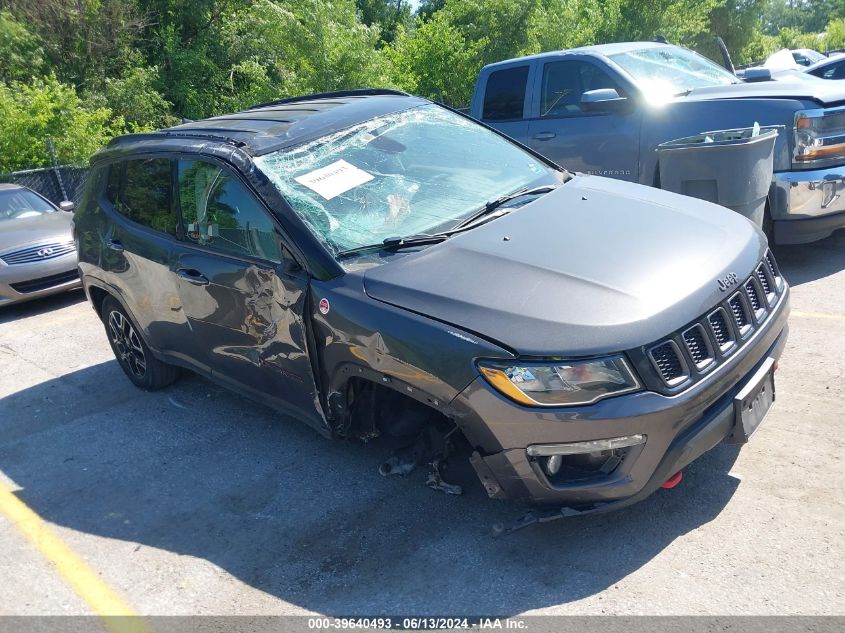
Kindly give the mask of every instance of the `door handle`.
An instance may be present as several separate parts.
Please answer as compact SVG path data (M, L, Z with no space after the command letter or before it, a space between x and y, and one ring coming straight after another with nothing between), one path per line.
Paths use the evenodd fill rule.
M120 240L115 239L111 239L106 242L106 246L111 250L118 252L124 252L124 247Z
M536 140L549 140L556 137L556 133L552 132L539 132L532 137Z
M178 277L194 285L203 286L207 285L210 283L208 279L198 271L193 269L179 269L176 273Z

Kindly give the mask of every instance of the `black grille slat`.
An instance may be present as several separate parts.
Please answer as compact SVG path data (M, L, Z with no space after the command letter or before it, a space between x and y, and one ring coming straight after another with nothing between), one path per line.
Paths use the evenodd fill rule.
M690 355L697 367L701 367L709 363L712 359L712 355L703 330L699 324L687 330L683 334L683 338Z
M720 309L710 315L708 319L715 339L720 347L724 347L733 341L727 321L724 312Z
M765 260L778 288L782 285L782 281L780 273L771 251L767 251L765 256Z
M746 294L748 298L753 311L756 313L761 312L763 305L760 299L755 285L754 284L753 280L749 279L744 286Z
M669 341L657 346L651 350L651 356L661 375L666 383L671 383L685 377L684 367L677 353L676 347Z
M739 294L732 296L729 302L729 306L737 328L743 333L750 324L750 318L742 301Z
M757 268L757 277L762 287L765 294L768 295L772 294L773 291L770 286L768 278L763 269L762 265Z
M66 272L22 282L9 284L15 291L23 294L36 292L65 284L79 278L77 269Z

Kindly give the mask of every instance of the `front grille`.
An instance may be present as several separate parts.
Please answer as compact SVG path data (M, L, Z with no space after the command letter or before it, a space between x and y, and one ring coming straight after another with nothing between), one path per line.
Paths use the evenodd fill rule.
M765 323L771 314L771 308L786 289L771 252L767 252L756 268L735 293L700 318L661 341L646 348L648 356L661 379L666 386L675 390L690 384L723 362L741 346L743 341Z
M76 269L66 272L39 278L24 282L14 283L9 285L17 292L23 294L36 292L65 284L80 278Z
M56 242L40 244L23 249L2 254L0 257L7 265L17 265L38 262L53 259L67 255L75 250L75 246L73 241L66 242Z

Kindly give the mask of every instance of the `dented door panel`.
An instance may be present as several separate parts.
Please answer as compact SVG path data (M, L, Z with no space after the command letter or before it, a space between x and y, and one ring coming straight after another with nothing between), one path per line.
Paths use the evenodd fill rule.
M288 275L271 266L203 252L186 246L176 259L174 270L184 310L195 339L201 342L213 377L223 382L233 383L274 406L287 411L325 433L326 426L308 352L303 314L307 291L306 275Z

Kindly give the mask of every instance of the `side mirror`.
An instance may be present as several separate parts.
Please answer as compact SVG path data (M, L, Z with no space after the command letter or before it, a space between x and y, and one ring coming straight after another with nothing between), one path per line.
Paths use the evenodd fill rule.
M66 212L73 212L75 208L75 204L72 201L66 200L59 202L59 209Z
M604 88L584 92L581 97L581 106L584 111L591 112L619 112L628 108L630 103L628 98L620 96L615 88Z

